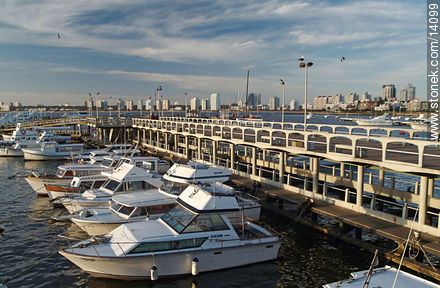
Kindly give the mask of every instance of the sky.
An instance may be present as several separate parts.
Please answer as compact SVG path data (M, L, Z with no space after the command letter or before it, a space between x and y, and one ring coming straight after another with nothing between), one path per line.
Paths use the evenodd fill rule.
M220 92L222 104L237 103L238 93L243 100L246 88L246 72L250 71L249 92L262 93L264 104L273 96L282 97L281 78L286 82L286 105L293 98L304 103L305 70L298 67L298 58L302 57L315 64L308 69L308 102L316 96L368 92L374 97L381 96L382 84L395 84L398 91L409 82L416 86L416 96L426 100L426 1L376 1L308 0L300 1L220 0L210 1L188 0L175 1L159 0L0 0L0 102L21 102L25 105L46 104L78 104L99 92L99 99L115 102L118 98L135 100L153 98L157 87L162 86L161 96L184 104L185 92L191 97L206 98L213 92Z

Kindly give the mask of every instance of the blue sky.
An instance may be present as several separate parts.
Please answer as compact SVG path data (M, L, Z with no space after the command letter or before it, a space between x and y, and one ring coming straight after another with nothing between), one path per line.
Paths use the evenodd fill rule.
M85 100L88 92L100 92L100 98L107 100L119 98L136 100L151 97L159 85L163 86L162 95L174 101L184 102L184 93L202 98L219 91L223 103L236 102L238 90L243 95L245 91L247 70L250 70L250 91L262 93L264 103L272 96L281 96L280 77L286 82L286 102L293 98L304 102L304 70L299 68L297 59L303 55L315 64L309 70L309 102L314 96L367 92L380 97L382 84L394 83L398 91L408 83L416 85L416 97L426 99L426 27L426 2L417 0L409 1L297 1L219 0L215 1L81 0L22 0L0 0L0 100L7 102L19 101L25 104L78 104ZM342 55L347 59L343 63L339 60Z

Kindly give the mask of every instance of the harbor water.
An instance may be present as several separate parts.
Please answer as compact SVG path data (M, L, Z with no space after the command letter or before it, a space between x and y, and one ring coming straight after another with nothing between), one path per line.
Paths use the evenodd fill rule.
M277 260L248 266L201 274L195 278L191 276L165 279L160 279L153 284L150 280L130 282L93 278L56 252L70 243L59 238L60 234L77 239L87 238L86 234L70 222L49 222L50 216L64 212L59 208L52 208L47 198L38 198L23 178L34 170L41 172L54 172L60 162L25 162L21 159L12 159L2 158L0 162L0 177L2 185L0 189L0 224L5 230L0 236L0 281L8 287L128 287L220 287L320 287L325 283L332 282L349 277L350 272L369 268L373 254L322 234L311 229L294 223L291 219L283 218L266 211L262 211L262 221L281 232L283 240L280 256ZM14 278L8 281L9 276Z

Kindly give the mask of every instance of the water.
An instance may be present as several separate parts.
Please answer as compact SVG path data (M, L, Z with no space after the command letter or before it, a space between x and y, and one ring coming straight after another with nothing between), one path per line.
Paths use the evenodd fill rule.
M195 287L321 287L322 284L349 277L349 273L355 270L368 268L373 255L365 251L321 234L308 228L291 224L291 220L276 216L264 210L261 219L282 233L283 241L280 258L274 261L214 272L199 274ZM2 185L0 192L0 220L5 229L4 233L0 236L0 282L53 253L67 244L64 240L57 239L57 235L62 233L74 238L85 238L88 236L72 223L51 223L47 221L48 217L61 211L50 208L48 198L37 198L22 176L28 174L33 170L52 173L61 162L25 162L21 159L10 159L0 158L0 177ZM127 283L123 281L96 279L89 276L59 254L55 254L40 264L7 283L8 287L128 287L150 287L154 285L149 281L139 281ZM193 280L191 276L159 280L153 287L191 287Z

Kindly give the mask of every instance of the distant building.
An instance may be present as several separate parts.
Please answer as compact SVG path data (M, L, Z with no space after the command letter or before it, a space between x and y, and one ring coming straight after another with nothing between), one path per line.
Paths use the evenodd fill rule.
M371 96L372 95L368 94L368 92L364 92L364 93L360 95L359 100L362 102L369 100L371 100Z
M338 104L343 103L344 101L344 96L341 94L339 93L334 96L333 97L333 103Z
M278 110L279 107L280 109L280 101L279 97L274 96L269 99L269 109L272 110Z
M162 101L162 109L165 110L170 110L170 100L168 99L166 99Z
M261 105L261 93L249 93L248 98L247 105L249 109L256 109L258 105Z
M127 100L127 110L132 111L134 109L134 105L133 100Z
M325 109L325 106L328 102L328 97L326 96L318 96L314 98L313 107L314 110L321 110Z
M137 103L137 110L141 111L142 110L144 109L143 100L138 100Z
M218 93L212 93L210 96L210 109L214 111L219 111L221 107L220 98L220 94Z
M119 98L117 102L117 108L120 110L125 110L125 103L123 99Z
M22 105L22 103L20 102L15 102L14 105L14 107L21 107Z
M398 101L400 102L404 102L408 101L408 91L404 89L403 89L399 91L398 97Z
M199 98L195 97L191 99L190 103L190 107L192 111L196 111L198 110L200 105L200 101Z
M398 100L402 102L405 101L410 101L414 99L415 99L415 87L411 84L407 84L403 89L399 91L399 93Z
M147 99L145 102L145 110L150 111L152 110L152 101L151 99Z
M205 98L201 100L201 109L202 111L206 111L210 109L209 99L207 98Z
M87 108L93 108L94 104L93 100L88 100L87 103Z
M84 107L87 107L87 102L85 99L82 103L83 108Z
M299 106L299 104L297 100L293 99L292 99L290 103L290 110L298 110Z
M415 89L417 89L411 84L407 84L404 89L408 90L407 91L407 100L410 101L414 99L415 99L416 93Z
M383 100L387 100L396 98L396 92L395 85L391 84L387 84L382 86L382 96Z
M359 100L359 97L357 93L352 92L347 95L345 99L345 103L350 104L354 104L356 100Z
M108 105L107 102L108 101L102 100L97 100L96 104L99 109L106 109Z

